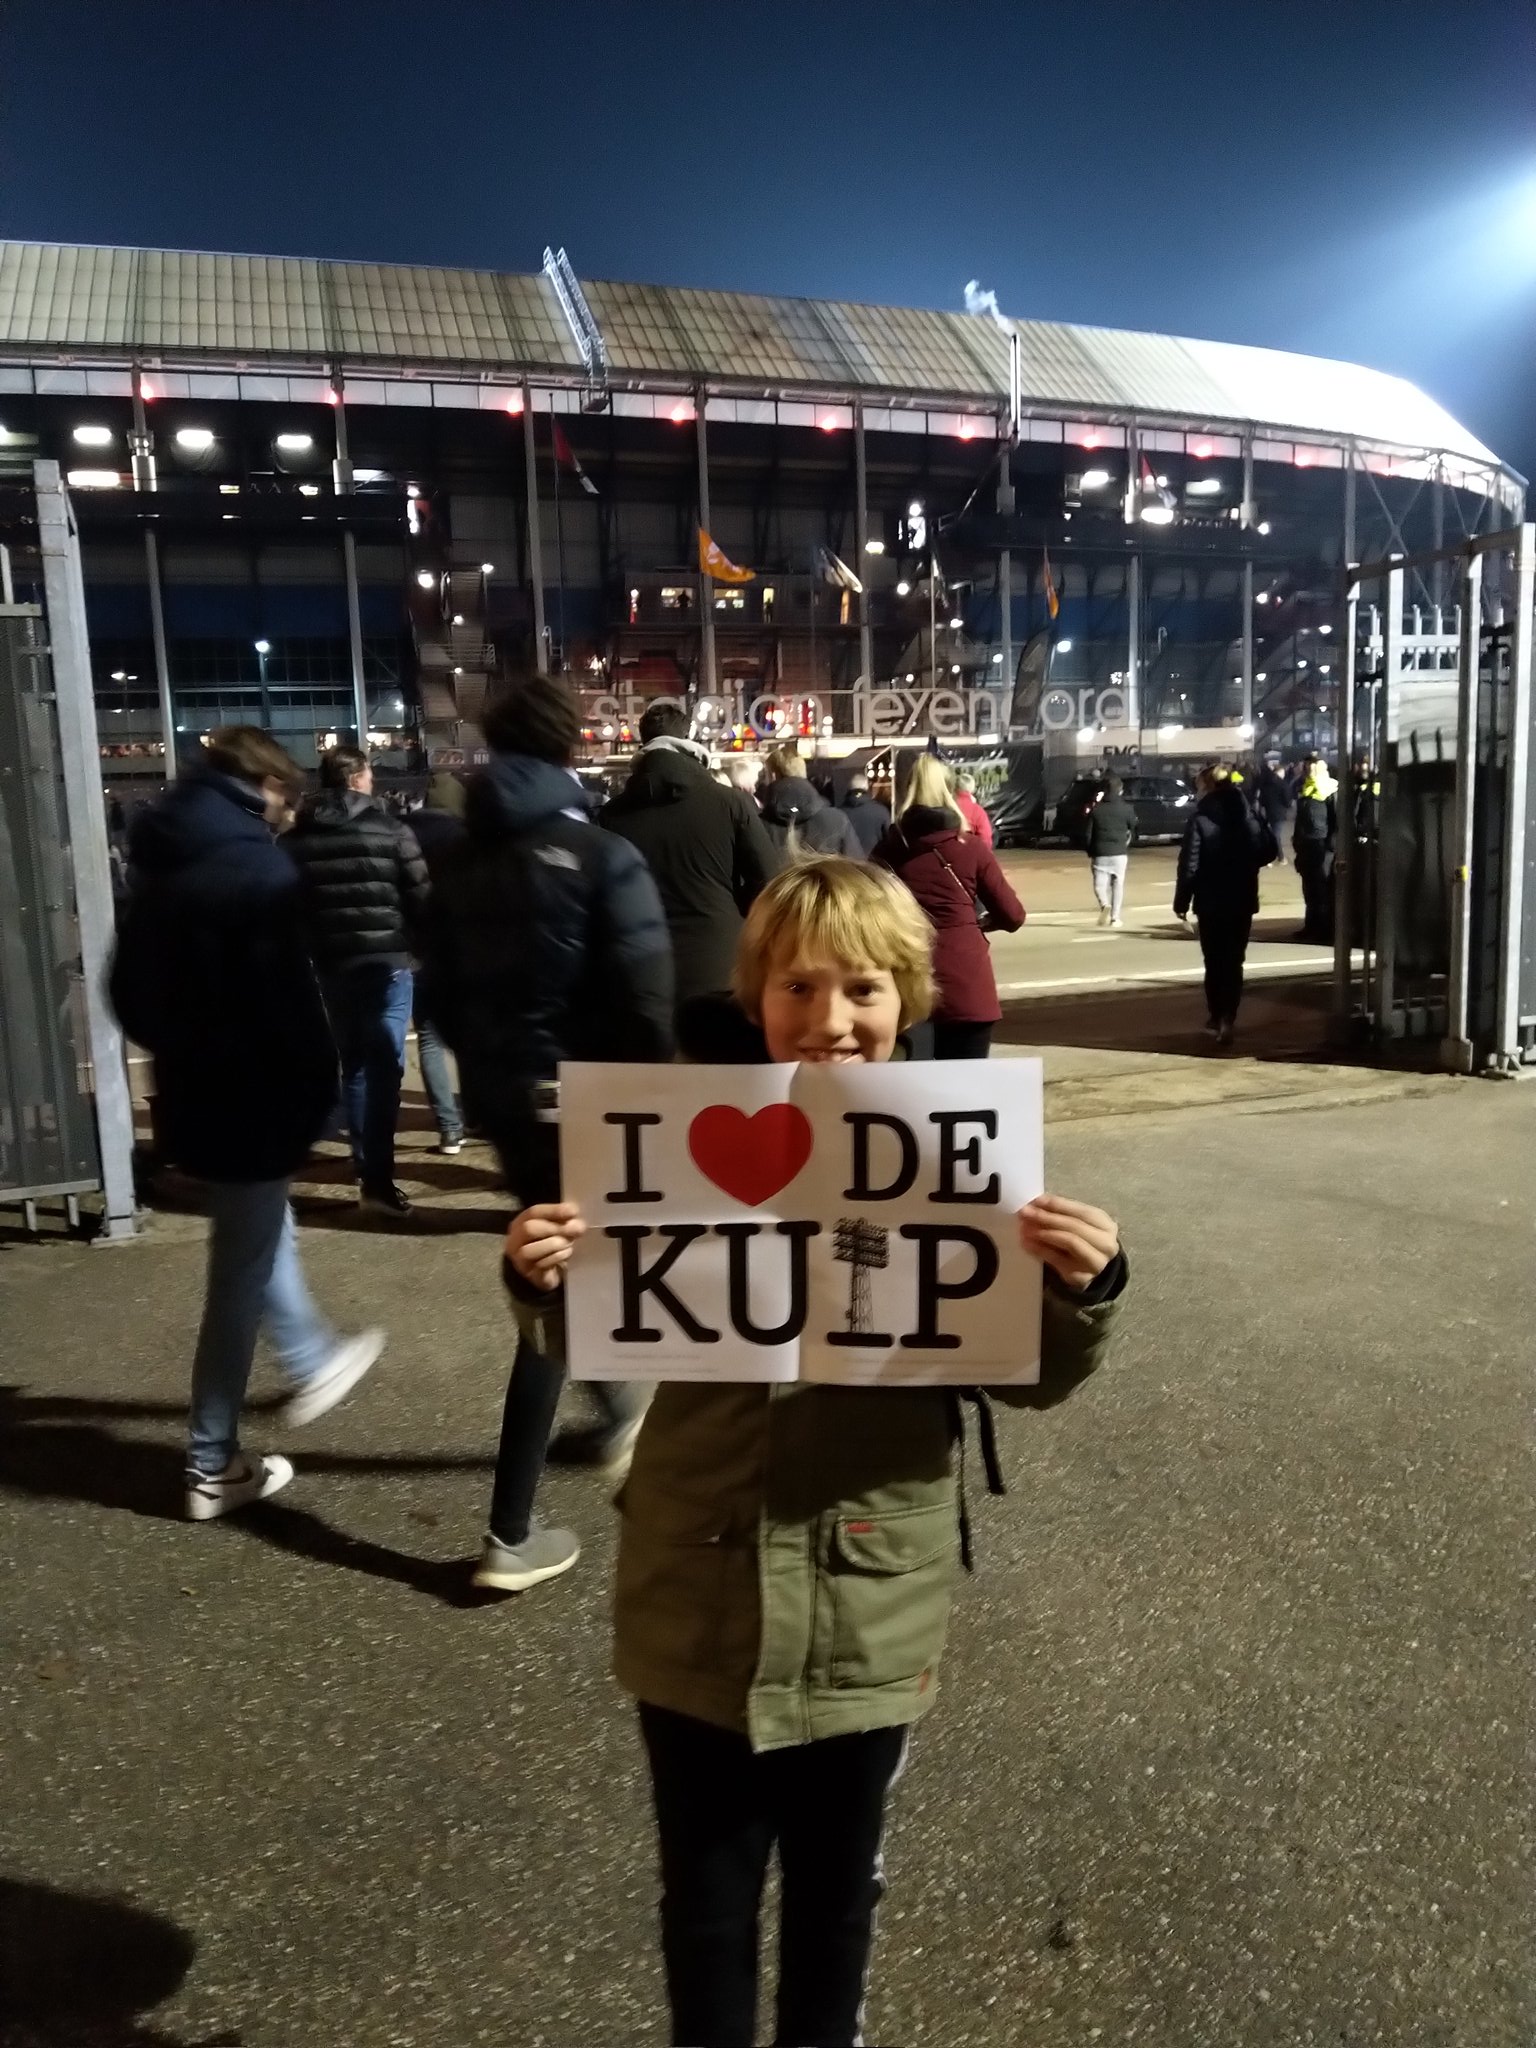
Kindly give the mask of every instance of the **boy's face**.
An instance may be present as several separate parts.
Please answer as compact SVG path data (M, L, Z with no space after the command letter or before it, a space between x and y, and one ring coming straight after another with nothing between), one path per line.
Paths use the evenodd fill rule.
M761 1020L770 1061L818 1063L889 1060L900 1028L901 1002L891 973L824 959L806 959L797 954L773 966L765 980L761 1001Z

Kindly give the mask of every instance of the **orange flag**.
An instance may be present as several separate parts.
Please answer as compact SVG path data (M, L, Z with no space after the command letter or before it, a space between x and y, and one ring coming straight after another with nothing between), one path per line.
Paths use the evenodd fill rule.
M698 538L699 566L701 573L715 580L731 584L741 584L755 579L755 572L732 563L706 531L700 526Z
M1059 596L1053 580L1047 552L1042 550L1044 589L1048 615L1053 622L1058 616L1060 608Z

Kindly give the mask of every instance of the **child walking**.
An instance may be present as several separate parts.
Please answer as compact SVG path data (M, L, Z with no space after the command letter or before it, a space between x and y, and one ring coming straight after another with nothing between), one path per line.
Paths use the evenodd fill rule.
M880 1855L886 1797L904 1759L908 1730L933 1702L959 1555L955 1396L951 1389L669 1383L656 1390L623 1491L616 1599L616 1676L638 1701L660 1841L662 1942L675 2042L691 2048L750 2048L756 2037L760 1905L770 1858L777 1850L783 1894L775 2040L783 2048L851 2048L858 2041L875 1910L883 1889ZM910 893L887 872L838 857L800 862L770 883L749 911L738 959L735 1013L684 1020L683 1041L696 1058L798 1062L880 1061L908 1057L903 1031L926 1016L933 998L930 926ZM1051 1406L1098 1363L1128 1272L1113 1219L1092 1206L1047 1194L1020 1211L1021 1242L1046 1266L1041 1382L995 1389L995 1398L1020 1408ZM509 1283L548 1344L553 1295L585 1223L571 1203L525 1208L508 1232Z

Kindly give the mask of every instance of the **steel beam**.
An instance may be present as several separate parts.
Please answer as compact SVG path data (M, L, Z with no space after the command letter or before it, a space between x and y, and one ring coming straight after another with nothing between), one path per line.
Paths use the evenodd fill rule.
M525 382L523 386L522 428L523 432L526 502L526 527L529 577L532 594L535 638L535 670L548 670L551 653L547 628L536 445L531 387Z
M1455 802L1453 832L1454 854L1448 992L1447 1034L1442 1043L1442 1063L1454 1071L1472 1072L1475 1053L1470 1033L1471 889L1474 843L1481 634L1482 556L1473 554L1464 562L1460 593L1461 635L1459 658Z
M1495 1061L1500 1070L1515 1071L1522 1065L1520 1038L1520 992L1523 960L1525 871L1530 797L1533 611L1536 607L1536 524L1522 524L1515 543L1514 596L1510 626L1509 676L1507 695L1508 731L1504 793L1505 822L1501 884L1501 920Z
M1352 936L1357 794L1354 764L1356 737L1356 685L1359 585L1351 580L1346 589L1343 659L1339 708L1339 764L1333 881L1335 946L1334 959L1334 1017L1337 1028L1348 1028L1354 1013Z
M364 669L355 537L349 522L343 525L342 536L356 746L366 753L369 724ZM350 498L353 491L353 469L349 452L342 373L337 369L331 378L334 397L335 432L334 487L338 498Z
M78 535L57 462L38 460L33 465L50 652L81 963L81 990L87 1028L104 1202L104 1237L113 1241L135 1235L132 1109L122 1034L108 1001L106 986L115 933L100 755Z
M1126 725L1137 730L1139 749L1142 718L1141 631L1141 555L1133 551L1128 558L1126 584L1127 616Z
M701 687L706 694L717 693L717 677L713 593L713 581L701 568L698 576L701 635ZM695 411L699 513L700 531L709 532L711 521L706 418L707 394L701 386L695 394ZM813 692L817 684L813 675L810 686Z
M861 679L867 687L873 685L872 619L870 611L868 531L867 481L865 435L862 404L856 404L854 410L855 476L856 491L855 520L856 569L862 588L858 597Z
M1251 558L1243 562L1242 583L1242 721L1256 742L1254 689L1255 671L1254 598L1254 565Z

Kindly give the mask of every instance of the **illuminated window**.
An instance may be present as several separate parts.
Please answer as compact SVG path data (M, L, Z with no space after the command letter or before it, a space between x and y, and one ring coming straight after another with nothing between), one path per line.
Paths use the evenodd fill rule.
M761 593L762 617L765 621L771 621L773 617L776 594L775 586L765 585Z
M741 612L745 610L745 597L740 588L732 588L715 596L715 607L717 611Z
M662 610L679 612L691 609L693 592L685 586L663 586L660 593Z

